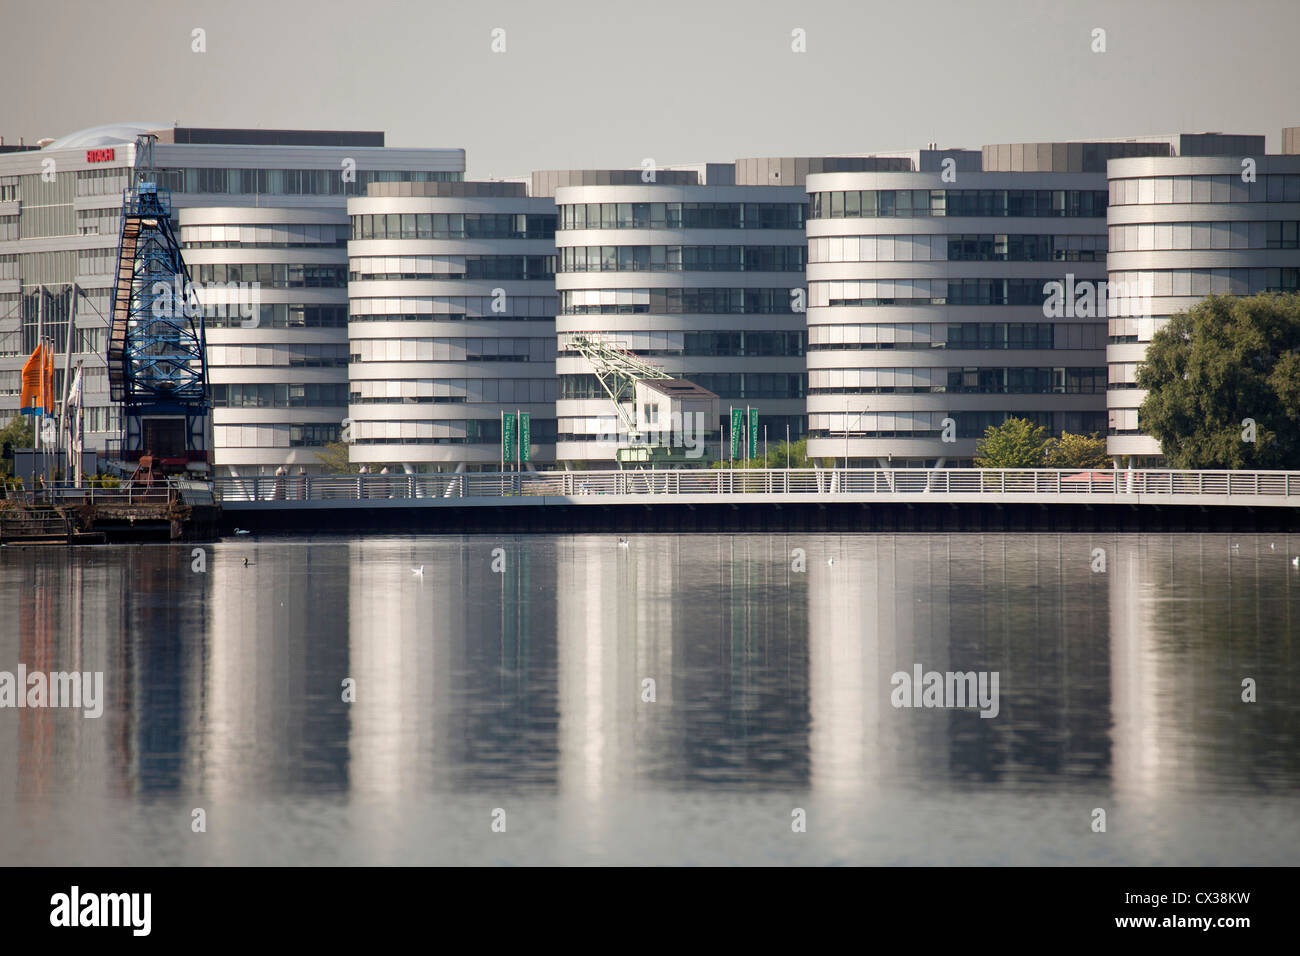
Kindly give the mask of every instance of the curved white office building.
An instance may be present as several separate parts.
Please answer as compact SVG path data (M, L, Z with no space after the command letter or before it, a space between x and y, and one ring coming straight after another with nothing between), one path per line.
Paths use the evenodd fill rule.
M655 183L642 183L638 173L587 173L586 184L562 185L554 191L558 211L556 288L559 296L557 373L559 380L557 460L571 466L610 467L626 433L587 359L566 345L574 333L589 333L718 395L724 420L730 406L755 408L770 443L802 437L804 408L803 315L795 309L795 293L802 289L806 246L803 231L805 196L801 187L736 185L734 165L708 165L708 177L727 184L693 185L693 173L658 171ZM709 455L718 455L721 422L709 422L705 438Z
M347 219L342 209L227 207L183 208L179 214L181 243L205 315L214 442L214 465L217 476L273 474L279 467L315 474L321 470L316 452L327 442L338 441L347 403Z
M831 173L808 177L808 382L809 454L869 466L967 466L985 429L1014 415L1046 425L1051 432L1104 433L1105 323L1094 305L1074 307L1075 291L1106 278L1105 177L1103 172L986 171L991 147L986 147L984 164L974 151L921 151L915 172ZM1061 307L1045 302L1049 282L1062 284Z
M499 470L502 413L527 412L531 417L531 462L548 463L555 459L555 207L550 198L529 198L524 183L504 182L377 184L370 187L367 197L349 200L350 345L349 404L351 461L369 466L400 466L409 471Z
M123 194L138 169L153 163L149 176L168 191L185 257L208 315L207 332L214 402L213 425L215 474L270 474L280 467L319 472L318 444L338 438L346 411L346 234L346 201L376 182L457 181L463 178L464 150L389 148L382 132L164 127L129 124L98 127L62 137L40 149L0 147L0 424L17 412L22 365L41 331L57 341L56 388L62 395L64 367L82 366L86 446L112 456L121 435L120 406L109 398L106 354ZM253 282L260 298L257 323L238 309ZM139 150L136 137L148 133L157 138L152 150Z
M1132 316L1109 320L1108 452L1117 459L1137 467L1161 462L1159 441L1142 433L1138 411L1147 393L1136 387L1136 375L1152 336L1174 313L1187 309L1209 294L1249 295L1269 291L1296 292L1300 285L1300 155L1262 155L1262 137L1258 137L1259 152L1217 156L1190 156L1113 160L1109 166L1109 272L1111 282L1141 289L1145 307ZM1254 181L1247 181L1243 159L1252 159Z

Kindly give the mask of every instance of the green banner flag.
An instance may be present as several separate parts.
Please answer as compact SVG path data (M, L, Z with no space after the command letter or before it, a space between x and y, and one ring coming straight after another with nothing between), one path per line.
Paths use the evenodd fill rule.
M515 452L517 441L517 420L515 414L505 413L502 420L502 448L501 459L508 464L512 464L515 460Z
M740 457L742 435L744 427L744 409L734 408L731 411L730 442L730 458L734 460Z
M528 463L530 459L531 431L530 413L519 413L519 459L521 463Z
M759 433L758 410L751 408L749 412L748 449L749 447L748 457L755 460L758 456L758 437Z

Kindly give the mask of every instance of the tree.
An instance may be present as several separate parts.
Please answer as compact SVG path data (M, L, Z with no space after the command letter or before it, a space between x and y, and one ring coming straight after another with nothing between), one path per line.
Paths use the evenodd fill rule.
M1044 449L1044 466L1049 468L1068 469L1084 469L1109 467L1110 461L1107 454L1105 438L1101 437L1096 433L1085 435L1063 432L1060 438L1049 438Z
M1149 391L1138 413L1141 429L1160 441L1165 458L1173 468L1300 468L1300 294L1264 294L1248 297L1214 295L1175 315L1153 337L1137 376L1138 387Z
M359 467L350 462L349 447L347 443L339 441L324 444L316 453L318 459L322 465L325 474L346 474L359 472Z
M13 449L33 447L34 433L29 417L21 415L15 415L0 431L0 474L10 474Z
M807 455L807 437L788 444L782 440L768 450L767 457L749 460L737 459L734 463L729 459L713 461L710 467L716 469L740 468L771 469L827 467L834 467L834 459L810 459Z
M807 458L807 439L804 438L788 444L783 440L770 450L762 465L767 468L812 468L814 463Z
M1047 440L1047 429L1026 419L1011 417L998 426L989 426L977 444L975 463L980 468L1043 468L1044 451Z

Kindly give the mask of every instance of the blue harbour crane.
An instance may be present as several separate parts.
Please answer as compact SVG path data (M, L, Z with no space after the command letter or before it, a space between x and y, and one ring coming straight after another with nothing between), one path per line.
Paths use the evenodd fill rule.
M137 139L135 184L124 193L109 338L108 371L111 400L121 403L121 463L164 473L208 473L212 464L204 319L172 224L170 191L159 186L152 162L153 135Z

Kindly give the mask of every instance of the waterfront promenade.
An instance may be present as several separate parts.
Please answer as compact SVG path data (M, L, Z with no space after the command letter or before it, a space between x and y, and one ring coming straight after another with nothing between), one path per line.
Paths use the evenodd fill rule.
M1300 526L1300 472L1130 470L890 469L710 469L256 477L217 479L213 488L229 524L269 530L423 528L430 530L752 530L782 528L865 530L1177 530L1286 529Z

